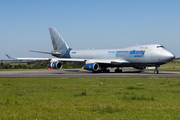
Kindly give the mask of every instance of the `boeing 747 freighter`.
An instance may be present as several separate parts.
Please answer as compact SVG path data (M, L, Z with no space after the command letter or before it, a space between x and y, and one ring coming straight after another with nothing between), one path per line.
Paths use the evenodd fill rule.
M50 54L58 58L13 58L6 54L6 55L9 59L28 60L50 60L50 64L48 66L53 69L61 69L63 65L62 62L74 61L85 62L84 69L89 70L93 72L107 72L111 71L107 68L109 67L116 67L115 72L122 72L122 68L125 67L133 67L137 69L144 69L147 67L151 66L155 66L155 70L154 73L157 74L159 73L158 68L161 65L169 62L175 58L175 55L169 51L163 46L159 44L151 44L139 45L121 49L102 49L82 50L74 50L68 46L61 36L58 33L55 28L51 27L53 28L49 28L51 38L53 46L53 50L51 52L31 51L32 52L37 52L41 53Z

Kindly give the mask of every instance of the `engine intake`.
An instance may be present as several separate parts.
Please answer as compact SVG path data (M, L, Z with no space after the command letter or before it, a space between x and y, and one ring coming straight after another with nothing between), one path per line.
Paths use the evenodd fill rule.
M99 64L95 63L88 63L90 64L86 64L84 67L84 69L88 70L97 71L99 70Z
M63 65L60 61L55 61L57 62L51 62L48 66L49 68L56 69L61 69Z

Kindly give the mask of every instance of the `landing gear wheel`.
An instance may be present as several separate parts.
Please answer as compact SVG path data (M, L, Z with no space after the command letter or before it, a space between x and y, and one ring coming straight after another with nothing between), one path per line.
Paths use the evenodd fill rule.
M158 74L159 73L158 69L157 71L154 71L154 74Z
M111 71L109 69L105 69L101 72L105 73L109 73Z
M115 69L115 73L122 73L122 69Z
M102 72L100 73L109 73L111 71L105 67L101 67L100 71Z

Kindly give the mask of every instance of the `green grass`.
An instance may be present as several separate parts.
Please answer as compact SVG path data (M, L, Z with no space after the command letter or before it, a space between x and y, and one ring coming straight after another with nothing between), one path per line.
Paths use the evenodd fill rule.
M127 120L142 119L169 119L176 120L180 119L180 78L0 78L0 119L5 120L10 119L21 120L28 119L32 120L64 119L77 119L75 120L84 119L98 119L96 120L107 119L111 120L114 119L123 119Z
M160 66L163 67L171 67L176 66L180 66L180 64L175 63L171 62L170 62L168 63L167 63L163 65Z
M180 68L173 68L171 69L158 69L161 71L180 71Z

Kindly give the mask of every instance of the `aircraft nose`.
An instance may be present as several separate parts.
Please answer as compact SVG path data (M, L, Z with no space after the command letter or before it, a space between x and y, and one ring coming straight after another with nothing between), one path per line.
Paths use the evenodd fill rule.
M167 63L165 62L169 62L175 58L175 55L172 53L166 50L164 51L162 51L160 56L159 56L161 61Z
M169 52L168 57L168 58L172 60L176 57L175 56L173 53Z

